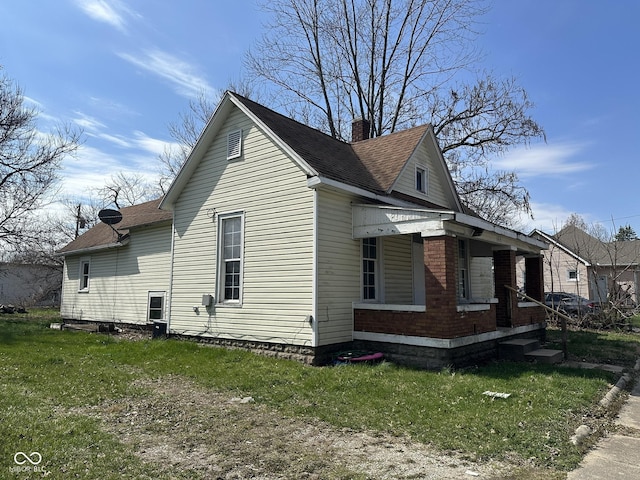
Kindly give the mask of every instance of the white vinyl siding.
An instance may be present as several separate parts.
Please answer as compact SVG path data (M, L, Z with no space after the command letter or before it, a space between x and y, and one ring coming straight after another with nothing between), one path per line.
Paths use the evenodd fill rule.
M86 292L78 292L79 277L81 270L79 263L87 257L70 255L65 258L61 312L62 318L67 319L122 322L136 324L146 324L148 317L149 291L169 291L169 274L171 239L171 225L164 225L137 229L132 231L129 243L122 247L93 252L91 256L90 275L90 289Z
M396 235L392 236L384 237L384 288L385 286L384 299L385 303L392 304L408 305L413 303L413 284L411 240L411 235Z
M360 264L361 260L361 241L352 238L352 215L351 202L358 203L359 199L354 196L331 190L318 189L318 255L317 278L317 295L318 299L317 316L319 327L319 345L351 341L353 332L353 303L361 300Z
M438 163L434 162L425 143L422 143L416 150L403 169L394 187L394 191L425 199L438 205L449 208L453 208L453 204L447 181L444 177L445 173ZM425 170L425 192L419 192L417 189L417 168L421 168Z
M221 126L220 133L213 141L176 202L175 209L174 255L170 328L171 333L301 345L310 345L313 331L308 319L313 313L313 229L314 193L307 186L306 174L255 125L239 110L234 108ZM240 211L244 213L241 296L243 302L236 308L226 308L217 304L195 310L204 294L216 294L219 290L218 219L220 215ZM243 131L242 162L227 162L227 131Z
M426 168L424 165L416 165L415 173L416 191L422 194L428 195L429 178L427 166Z

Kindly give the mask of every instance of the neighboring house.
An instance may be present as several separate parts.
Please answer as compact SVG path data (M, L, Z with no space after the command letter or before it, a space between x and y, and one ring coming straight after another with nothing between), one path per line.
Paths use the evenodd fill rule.
M98 224L57 252L65 256L64 264L61 315L63 319L118 322L136 324L144 324L157 320L164 320L166 316L166 304L170 281L171 249L171 213L158 209L159 200L121 209L123 220L115 226L117 232L105 223Z
M633 303L637 303L638 285L640 277L640 240L604 242L590 235L573 225L568 225L553 236L535 229L530 235L551 245L544 255L544 288L546 292L561 292L574 293L600 303L611 301L617 305Z
M60 306L60 294L62 283L62 276L60 266L55 266L39 264L5 263L0 263L0 304L25 307L42 306Z
M455 364L470 364L496 355L498 341L520 336L543 338L545 311L534 303L519 302L514 292L504 286L516 287L516 257L526 256L527 294L542 301L542 241L484 221L461 204L431 127L426 125L367 140L368 122L354 121L352 144L339 141L236 94L227 92L159 207L158 215L174 215L171 229L162 224L154 230L131 228L125 242L105 239L98 245L65 247L66 262L62 317L125 320L124 314L114 315L117 305L138 303L155 291L166 291L166 323L170 335L201 338L216 344L257 350L319 364L328 361L337 350L362 349L381 351L394 361L432 368ZM146 245L158 235L164 248L157 250L156 272L141 262ZM125 319L144 323L152 317L146 312ZM84 281L83 257L91 264ZM134 284L136 274L146 279L141 285ZM131 213L123 208L124 223ZM90 287L86 293L81 290L86 282Z

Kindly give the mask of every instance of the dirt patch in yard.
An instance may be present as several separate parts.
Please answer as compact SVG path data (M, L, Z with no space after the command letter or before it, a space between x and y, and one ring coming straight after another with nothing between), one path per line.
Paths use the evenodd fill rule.
M202 388L179 376L169 376L161 379L138 381L134 384L136 394L117 402L77 409L73 412L100 419L105 430L113 434L145 462L151 462L168 473L181 472L192 478L243 479L248 478L271 479L433 479L500 478L508 472L508 466L497 463L475 463L457 455L443 454L428 446L405 438L372 432L359 432L336 428L316 420L286 417L267 407L253 402L251 398L237 399Z

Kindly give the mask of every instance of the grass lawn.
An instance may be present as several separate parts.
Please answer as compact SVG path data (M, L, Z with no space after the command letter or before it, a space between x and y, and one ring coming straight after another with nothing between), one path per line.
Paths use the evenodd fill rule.
M388 365L311 368L294 362L263 357L242 351L213 348L186 341L162 340L125 341L113 336L54 330L47 328L56 315L39 316L0 315L0 478L31 478L16 471L15 453L39 452L50 478L209 478L187 469L169 469L144 461L88 411L99 408L128 415L131 409L115 406L149 394L143 382L181 377L198 386L205 397L220 394L254 398L256 406L289 418L317 419L339 428L406 436L444 451L455 451L477 461L496 459L515 463L532 472L545 472L539 478L560 478L579 463L587 446L575 447L568 440L578 426L586 422L599 431L610 427L611 412L603 411L596 405L618 377L602 371L517 363L496 363L472 369L429 372ZM569 350L575 349L577 357L592 361L602 353L604 360L632 366L638 356L639 336L618 334L602 335L570 332ZM366 478L349 471L331 470L316 478ZM493 399L482 394L487 390L512 394L508 399ZM169 405L155 407L170 410Z

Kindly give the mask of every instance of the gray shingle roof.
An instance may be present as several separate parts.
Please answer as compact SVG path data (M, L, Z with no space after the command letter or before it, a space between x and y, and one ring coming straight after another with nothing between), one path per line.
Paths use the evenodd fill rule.
M600 240L578 228L569 224L552 237L562 245L581 258L594 265L611 266L635 265L640 264L640 240L618 241L608 242Z
M114 226L120 234L125 235L129 233L131 229L170 221L172 218L172 213L158 209L161 198L148 202L120 209L123 216L122 221ZM67 254L94 248L98 248L116 243L118 241L117 234L107 225L103 223L98 223L58 251L59 254Z

